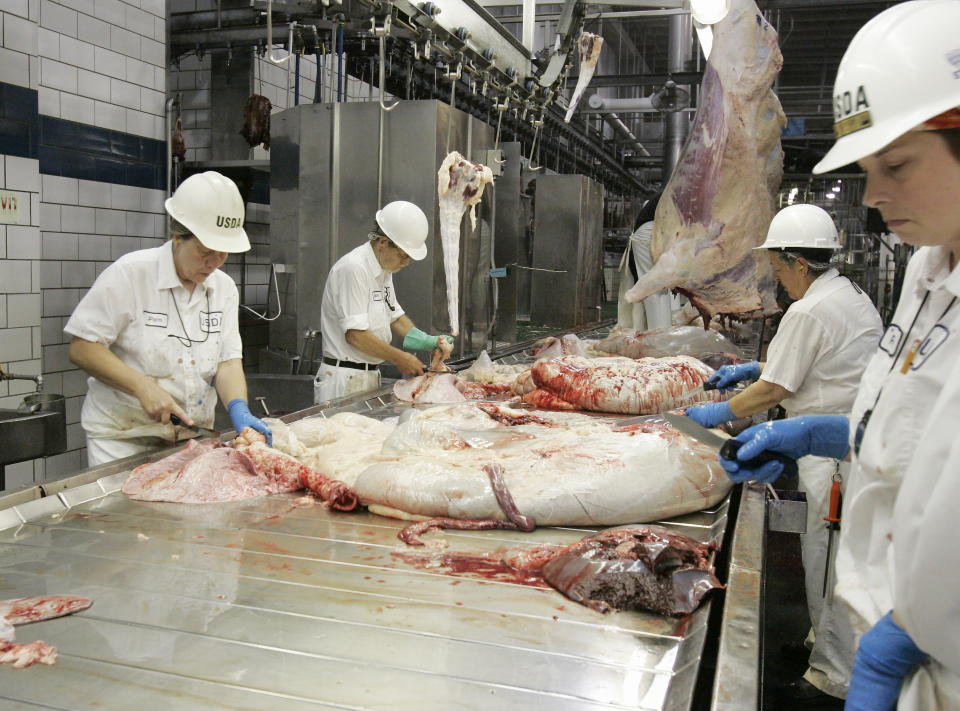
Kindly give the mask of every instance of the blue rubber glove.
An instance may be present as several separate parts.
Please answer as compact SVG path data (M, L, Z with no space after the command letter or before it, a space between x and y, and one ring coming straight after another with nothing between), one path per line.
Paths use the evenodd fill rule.
M453 340L452 336L446 335L440 336L434 335L430 335L415 327L411 327L405 336L403 342L403 347L409 350L424 351L430 351L439 346L439 341L442 337L452 344Z
M904 677L918 664L929 656L917 647L909 635L892 617L892 611L888 613L861 638L856 655L849 689L844 707L845 711L891 711L896 707Z
M715 386L719 391L724 392L732 387L737 383L744 380L756 380L760 377L761 371L760 365L758 361L750 361L750 362L732 365L725 365L720 367L706 382Z
M782 475L783 467L781 463L772 461L751 469L743 466L743 462L750 460L765 450L777 451L796 459L810 454L842 460L849 450L848 436L849 430L849 419L843 415L807 415L798 417L767 422L748 428L733 439L744 444L737 451L737 461L720 458L720 463L734 482L752 480L770 483Z
M250 427L264 435L266 438L268 446L272 446L272 431L266 423L253 415L250 411L246 401L239 398L235 398L228 404L227 409L236 433L239 435L245 427Z
M704 427L709 428L737 418L732 412L728 402L710 402L686 408L685 415L699 424Z

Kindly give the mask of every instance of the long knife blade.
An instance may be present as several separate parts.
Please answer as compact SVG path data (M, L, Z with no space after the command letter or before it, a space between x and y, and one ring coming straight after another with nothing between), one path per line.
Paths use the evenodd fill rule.
M705 428L686 416L672 413L664 413L665 419L678 430L719 451L720 456L731 461L736 460L736 453L742 443L732 439L725 439ZM741 461L742 465L753 468L770 461L779 461L783 466L783 474L793 475L797 474L797 464L796 460L782 453L766 450L750 460Z
M672 413L664 413L664 417L674 428L691 437L719 451L728 440L703 427L693 420L686 416Z

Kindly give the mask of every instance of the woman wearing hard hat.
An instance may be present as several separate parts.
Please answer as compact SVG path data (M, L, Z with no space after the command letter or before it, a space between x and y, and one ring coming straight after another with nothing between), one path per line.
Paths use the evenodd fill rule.
M812 414L850 413L864 369L882 333L882 323L876 308L861 290L829 264L832 251L840 247L835 224L827 212L814 205L799 204L786 207L773 217L765 243L754 249L767 251L775 275L794 302L785 314L768 349L767 361L723 366L708 380L724 391L743 379L756 381L727 402L708 403L686 409L686 415L705 427L760 413L781 403L789 417ZM826 694L842 698L846 693L853 656L853 635L838 630L817 632L822 624L833 626L832 596L824 596L824 581L827 576L829 532L823 520L828 516L832 481L845 481L849 467L832 458L807 456L798 461L800 487L807 495L807 529L801 540L807 602L813 632L809 668L803 678L783 687L782 693L800 699Z
M845 708L855 710L960 709L960 548L956 541L957 503L960 499L960 273L960 19L959 0L916 0L895 5L874 18L854 37L841 62L834 90L836 143L814 172L825 172L856 161L868 177L864 203L880 210L889 228L905 242L919 247L908 265L898 308L865 372L851 414L792 418L748 429L736 438L743 443L735 461L720 460L733 478L770 481L780 474L779 462L752 468L742 464L768 448L797 458L809 454L852 458L837 560L836 594L849 608L860 640Z
M452 337L429 335L417 328L399 305L393 287L392 275L414 260L422 260L427 254L426 240L429 230L427 218L419 207L407 201L394 201L376 212L374 231L369 234L369 240L343 256L335 263L327 277L321 304L322 364L314 380L315 403L375 389L380 385L379 364L385 361L393 363L403 375L423 375L424 367L419 358L391 345L392 335L402 338L404 349L429 352L440 346L441 338L452 344Z
M87 436L88 463L92 466L153 449L177 439L177 430L169 419L176 414L185 424L211 428L218 393L238 433L247 425L271 437L269 427L249 412L238 323L239 295L234 281L220 270L229 253L245 252L251 247L243 227L245 207L234 182L214 171L189 176L164 204L172 220L172 238L162 246L126 254L106 268L76 308L64 329L71 337L70 360L91 375L80 419Z

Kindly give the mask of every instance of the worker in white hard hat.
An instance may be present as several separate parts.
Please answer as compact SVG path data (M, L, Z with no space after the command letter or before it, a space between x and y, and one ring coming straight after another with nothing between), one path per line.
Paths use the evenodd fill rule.
M723 366L708 380L723 392L744 380L756 381L727 401L688 407L686 415L706 427L761 413L781 404L789 417L813 414L846 414L851 409L863 371L882 333L882 323L876 308L864 292L829 263L834 251L840 248L837 229L829 213L814 204L789 205L774 216L764 243L754 249L767 253L775 276L794 301L786 311L768 348L766 361ZM811 632L804 644L794 643L784 646L788 656L810 657L805 681L796 680L780 689L780 695L805 698L826 694L840 698L844 697L853 659L853 635L817 634L821 618L832 620L831 602L823 593L827 566L829 533L823 519L828 515L832 482L843 483L849 466L833 458L808 456L799 460L799 489L807 493L807 532L800 537Z
M152 450L188 436L182 425L212 428L218 393L226 406L237 433L249 426L271 438L270 427L249 412L238 322L239 295L234 281L220 269L230 253L245 252L251 247L243 227L245 207L235 183L222 175L212 171L189 176L164 203L171 220L171 238L161 246L128 253L105 269L75 309L64 329L72 338L69 351L71 361L91 375L80 418L87 437L87 459L91 466ZM172 424L171 416L178 417L183 425Z
M669 328L672 324L672 311L674 299L669 290L663 289L636 303L628 302L625 297L626 292L645 274L653 268L654 261L651 254L651 246L655 214L662 194L662 190L646 201L636 219L634 231L629 238L618 269L620 276L618 292L618 310L617 327L643 331L664 328Z
M417 328L400 306L393 288L393 274L410 264L412 260L421 261L427 254L426 240L429 230L427 218L419 207L407 201L395 201L386 205L376 213L374 226L368 240L339 259L328 273L321 304L322 364L313 383L316 403L372 390L380 386L379 365L385 361L392 362L404 376L423 375L425 365L416 355L391 345L393 335L401 339L403 348L427 353L439 348L449 351L453 338L447 335L430 335Z
M773 480L782 466L777 462L755 466L744 463L766 449L797 457L810 454L853 460L843 504L835 595L845 606L859 641L845 708L854 711L960 709L960 548L956 540L960 472L960 153L960 0L917 0L897 4L872 19L853 38L840 64L834 90L835 144L814 170L823 173L856 161L866 176L865 205L879 209L889 229L917 250L907 266L898 306L866 369L849 415L807 416L777 421L743 431L736 460L720 460L735 479Z

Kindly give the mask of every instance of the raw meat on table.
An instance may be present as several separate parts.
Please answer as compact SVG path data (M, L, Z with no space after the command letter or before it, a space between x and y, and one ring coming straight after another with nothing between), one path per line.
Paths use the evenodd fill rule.
M689 355L699 359L708 354L729 353L739 356L740 352L738 347L722 334L712 329L705 329L695 326L671 326L671 327L642 331L631 329L615 329L605 338L593 344L592 348L594 352L631 358Z
M55 663L58 649L39 640L29 643L19 644L15 642L14 625L24 624L43 621L85 610L92 605L92 600L88 598L68 595L47 595L43 596L6 600L0 600L0 664L8 664L16 668L24 668L36 663L51 665Z
M706 401L720 401L727 397L717 391L703 391L702 384L715 372L697 359L687 356L633 359L620 357L592 358L567 356L535 362L527 378L519 377L516 386L524 402L539 407L567 410L580 410L635 415L656 414Z
M441 241L443 252L451 335L456 336L459 332L459 270L460 226L463 214L469 206L472 229L476 226L475 208L480 201L486 184L493 182L492 170L481 164L471 162L455 151L447 155L438 171L438 189Z
M198 443L192 439L179 451L167 457L135 468L122 487L123 493L136 500L187 503L227 502L292 491L306 487L339 510L350 510L357 505L356 497L343 482L332 481L281 451L266 446L264 436L247 427L236 439L234 448L212 441Z
M538 359L549 358L554 358L569 355L585 356L589 355L582 341L574 334L567 334L561 337L548 337L537 344L533 351L533 356Z
M446 404L471 400L507 399L512 396L510 384L492 385L470 381L451 373L428 373L424 375L397 381L393 388L394 395L401 401L425 404Z
M714 574L712 560L716 544L702 544L659 525L618 527L595 533L570 546L542 546L532 549L518 549L507 553L503 561L515 569L531 572L539 571L547 582L571 599L601 612L630 609L647 610L666 615L679 616L693 612L710 589L723 587Z
M723 21L713 25L713 45L704 74L698 109L683 151L656 210L651 247L654 265L625 295L628 301L638 302L666 287L686 295L707 322L716 314L747 318L776 313L774 276L766 257L751 250L763 242L775 208L774 200L782 178L781 130L786 121L780 103L771 88L783 62L776 34L752 0L731 0L730 9Z
M458 372L458 376L470 381L484 384L509 386L516 378L518 374L529 370L530 364L506 364L492 361L487 352L484 349L468 369Z
M569 123L578 104L595 71L603 43L603 37L589 32L582 32L578 41L578 46L580 58L580 67L576 85L565 115L564 122Z
M538 525L610 525L650 520L699 510L717 503L732 486L719 464L715 451L679 433L662 420L624 431L614 431L610 420L580 413L521 410L495 404L464 403L416 411L382 438L351 436L351 429L332 422L341 414L317 424L328 434L336 430L336 436L311 449L309 462L327 475L352 485L362 502L375 512L410 519L444 517L473 520L504 520L508 518L494 493L486 467L494 463L502 467L502 478L519 514L534 519Z

